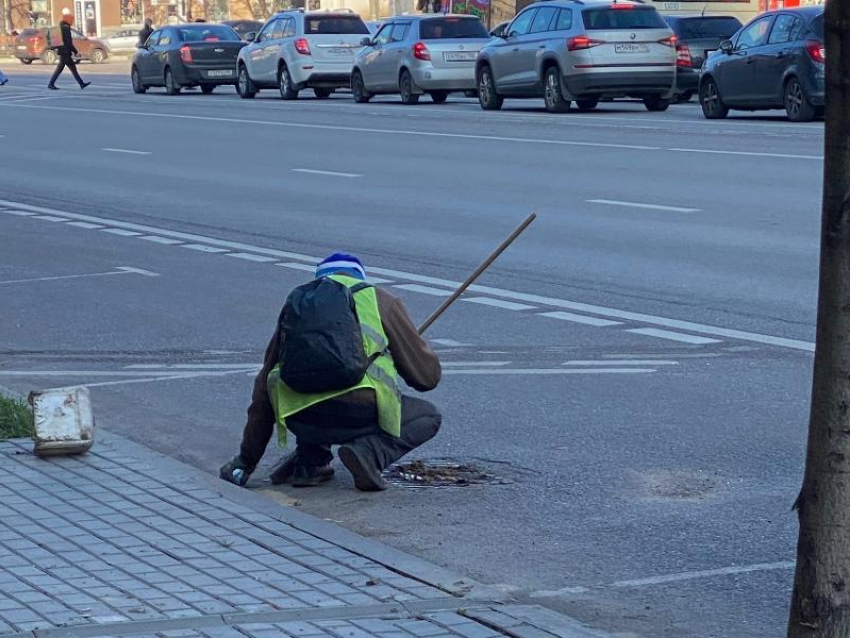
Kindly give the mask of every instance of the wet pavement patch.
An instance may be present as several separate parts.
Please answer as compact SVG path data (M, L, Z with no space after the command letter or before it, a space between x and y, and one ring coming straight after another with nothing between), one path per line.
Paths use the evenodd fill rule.
M505 484L513 482L496 476L479 465L472 463L465 463L447 459L438 459L434 460L416 460L391 466L383 475L388 482L401 486L418 488L429 487L463 487L484 484Z

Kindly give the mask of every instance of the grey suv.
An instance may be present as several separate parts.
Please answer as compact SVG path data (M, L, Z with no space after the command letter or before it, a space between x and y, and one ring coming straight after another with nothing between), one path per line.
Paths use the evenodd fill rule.
M587 0L553 0L534 3L518 14L501 36L482 49L476 64L476 75L481 107L486 110L499 110L505 97L543 97L548 112L566 112L574 100L580 110L594 109L601 98L633 97L641 99L649 111L663 111L668 108L675 85L677 56L675 36L655 8L642 2Z

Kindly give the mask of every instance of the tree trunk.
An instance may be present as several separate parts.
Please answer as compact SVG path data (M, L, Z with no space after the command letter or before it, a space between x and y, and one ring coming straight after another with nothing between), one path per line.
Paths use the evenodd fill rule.
M787 638L847 638L850 634L850 116L850 1L832 0L826 4L825 41L827 54L825 155L818 316L812 400L804 481L797 503L800 527L795 578Z

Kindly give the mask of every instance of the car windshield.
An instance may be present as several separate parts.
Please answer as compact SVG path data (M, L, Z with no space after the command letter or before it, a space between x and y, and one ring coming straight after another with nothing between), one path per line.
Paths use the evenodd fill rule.
M586 30L648 29L669 29L668 25L653 7L641 7L629 4L622 4L612 8L590 9L581 12Z
M179 28L180 40L184 42L223 41L240 41L239 36L229 27L223 26L212 25L203 27L189 27Z
M811 28L813 32L819 39L823 40L824 34L824 18L823 13L814 19L811 25Z
M731 17L707 17L703 18L689 18L678 21L677 25L677 34L681 40L686 40L716 38L726 39L731 37L741 28L742 24L737 18Z
M314 16L305 18L305 34L370 34L369 30L360 17L356 16Z
M422 20L420 27L420 38L426 40L469 38L489 38L489 33L478 18L467 18L447 17Z

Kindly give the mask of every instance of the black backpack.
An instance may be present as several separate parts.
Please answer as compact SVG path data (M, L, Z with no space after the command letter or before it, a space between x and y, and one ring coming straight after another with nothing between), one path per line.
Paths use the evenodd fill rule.
M365 353L360 325L356 312L353 295L371 284L360 283L350 288L332 279L321 278L294 289L287 298L279 319L281 343L278 355L281 378L290 388L301 393L318 393L348 389L361 382L371 362Z

